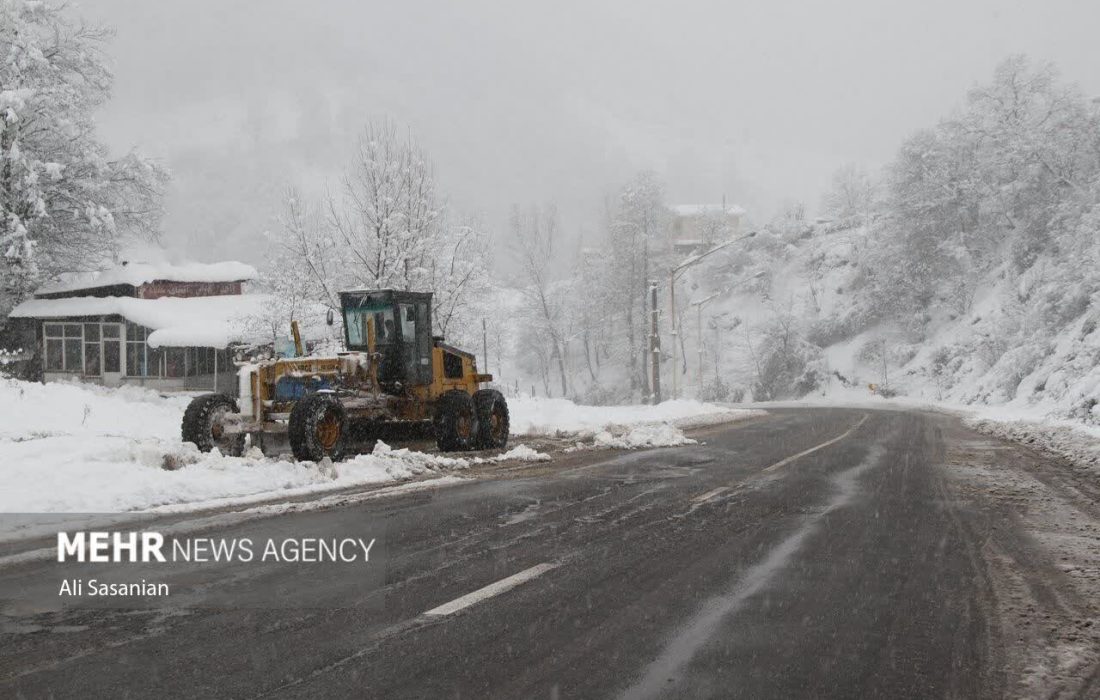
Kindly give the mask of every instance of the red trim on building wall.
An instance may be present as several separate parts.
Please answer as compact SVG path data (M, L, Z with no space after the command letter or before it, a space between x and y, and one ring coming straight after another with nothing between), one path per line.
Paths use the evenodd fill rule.
M165 297L180 297L184 298L195 297L231 295L240 295L242 291L242 285L241 281L229 282L188 282L156 280L155 281L140 285L137 289L136 296L143 299L155 299Z

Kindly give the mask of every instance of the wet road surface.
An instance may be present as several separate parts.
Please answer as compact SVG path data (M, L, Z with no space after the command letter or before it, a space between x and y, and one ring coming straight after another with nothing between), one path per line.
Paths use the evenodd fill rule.
M1005 613L1004 561L990 563L991 542L1029 562L1056 600L1035 615L1091 616L1090 603L1057 595L1061 585L1018 519L976 488L963 494L949 472L958 448L1012 452L1013 446L973 435L947 416L901 411L807 408L773 410L763 418L709 428L696 435L701 445L633 452L592 452L551 463L484 472L460 485L400 494L339 508L282 516L286 521L341 536L368 518L387 522L385 586L366 589L351 570L318 585L316 609L109 611L81 610L5 618L0 633L0 697L698 698L973 698L1024 697L1027 682L1045 684L1042 695L1095 697L1099 687L1088 669L1038 679L1026 674L1027 645L1043 643L1043 635L1022 642ZM49 575L46 562L19 568L19 576ZM1095 651L1096 639L1085 634L1084 645Z

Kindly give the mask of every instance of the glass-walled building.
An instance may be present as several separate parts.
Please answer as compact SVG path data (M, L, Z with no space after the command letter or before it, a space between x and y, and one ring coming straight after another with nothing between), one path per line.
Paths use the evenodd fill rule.
M34 347L41 378L46 381L76 379L111 386L134 384L165 390L202 390L235 392L235 384L230 343L241 340L250 320L264 304L266 297L242 294L242 283L255 276L255 270L238 262L204 265L130 265L46 287L15 308L9 316L9 327L22 336L22 347Z

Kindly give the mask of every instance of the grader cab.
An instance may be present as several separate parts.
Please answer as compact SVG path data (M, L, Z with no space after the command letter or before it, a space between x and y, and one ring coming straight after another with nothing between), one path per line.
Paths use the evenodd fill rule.
M186 410L182 424L182 440L195 443L204 452L216 447L224 454L242 454L247 441L269 454L286 442L297 460L341 459L356 442L370 440L385 430L401 427L431 432L441 451L504 448L508 439L509 417L506 401L497 390L480 388L493 377L477 371L475 357L432 336L432 294L386 290L360 290L340 293L346 350L333 357L280 358L240 367L238 397L214 393L195 398Z

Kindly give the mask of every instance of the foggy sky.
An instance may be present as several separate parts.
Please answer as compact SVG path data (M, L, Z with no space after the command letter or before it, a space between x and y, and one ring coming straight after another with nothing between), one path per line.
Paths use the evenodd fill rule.
M93 0L76 7L85 19L117 28L108 51L115 63L115 96L100 116L101 134L116 151L136 147L165 161L175 174L165 225L165 243L195 259L237 258L259 262L259 234L273 226L281 189L290 183L317 193L344 168L357 132L368 119L386 117L410 129L433 157L442 188L456 209L479 212L497 230L512 203L557 202L566 229L581 236L597 232L603 198L639 169L654 169L663 177L672 203L738 202L759 222L768 220L783 201L800 200L813 212L834 168L848 161L874 168L888 161L906 135L939 119L961 103L969 86L989 79L996 63L1014 51L1054 62L1090 95L1100 95L1100 2L1062 0L1051 2L834 0L830 2L565 2L260 0Z

